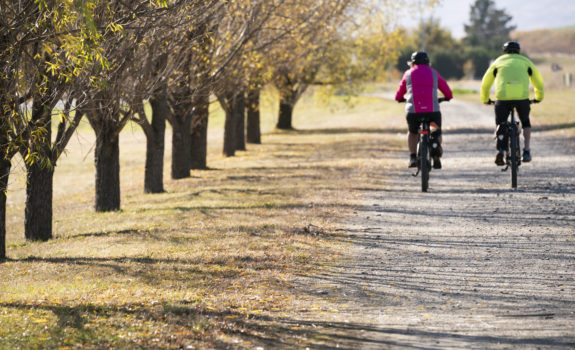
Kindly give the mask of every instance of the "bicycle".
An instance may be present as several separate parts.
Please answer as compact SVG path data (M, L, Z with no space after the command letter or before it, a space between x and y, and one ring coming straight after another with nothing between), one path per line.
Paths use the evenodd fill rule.
M431 154L434 153L434 149L440 145L435 142L431 142L430 136L431 132L430 120L428 114L421 117L421 122L418 133L417 156L417 172L411 175L416 178L421 171L421 188L422 192L427 192L429 185L429 174L432 168L431 163ZM443 97L437 99L440 104L441 103L449 100Z
M521 165L521 160L520 153L521 155L520 139L521 129L518 121L515 116L515 108L511 108L510 117L503 123L498 126L498 128L503 128L503 132L495 134L497 138L502 141L505 163L505 167L501 171L505 172L511 167L511 186L513 189L517 189L519 165ZM530 100L529 104L537 103L536 100ZM488 104L494 104L495 102L490 100Z

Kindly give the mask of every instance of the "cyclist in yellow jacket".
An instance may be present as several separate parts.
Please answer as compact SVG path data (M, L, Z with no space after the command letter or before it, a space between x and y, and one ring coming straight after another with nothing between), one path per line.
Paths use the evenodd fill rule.
M520 44L516 41L508 41L503 46L504 54L496 59L487 70L482 79L481 94L481 101L486 104L491 104L490 93L491 86L495 83L495 109L497 132L501 129L499 125L505 122L512 109L516 108L523 129L524 145L523 162L531 162L530 143L531 127L529 115L530 111L529 90L529 82L533 85L535 96L535 103L542 101L544 96L542 76L533 63L526 57L520 54ZM496 156L495 163L500 166L505 165L502 145L497 143L498 152Z

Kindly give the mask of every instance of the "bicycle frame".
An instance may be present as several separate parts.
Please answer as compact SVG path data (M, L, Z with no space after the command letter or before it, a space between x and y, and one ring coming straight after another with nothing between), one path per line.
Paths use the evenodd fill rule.
M520 158L520 147L519 136L520 132L518 122L515 117L515 109L513 108L510 114L511 120L506 121L507 125L507 143L505 151L507 153L505 158L506 160L506 167L501 171L507 171L511 166L511 185L513 189L517 188L517 182L518 168L521 163Z
M431 152L430 135L430 122L428 117L423 117L420 126L418 136L418 145L417 149L418 163L418 171L412 176L417 176L421 171L421 176L422 182L421 184L422 192L427 192L429 183L429 173L431 170L431 163L430 156Z
M421 172L422 176L422 192L427 192L429 181L429 173L431 170L431 150L432 146L430 140L430 126L431 122L429 116L421 117L421 123L419 128L418 137L417 153L418 159L418 171L411 175L415 177ZM443 97L438 98L438 103L449 101L449 100ZM401 100L400 102L405 102L405 100Z
M506 154L505 161L506 159L506 167L501 171L507 171L511 166L511 185L513 189L517 189L517 182L518 168L521 163L520 152L520 144L519 140L521 131L519 127L519 123L515 117L515 107L513 107L510 112L511 120L507 119L503 124L507 124L507 130L506 132L507 140L504 151ZM533 99L529 100L529 104L540 103L536 100ZM496 102L490 99L489 98L488 104L493 104Z

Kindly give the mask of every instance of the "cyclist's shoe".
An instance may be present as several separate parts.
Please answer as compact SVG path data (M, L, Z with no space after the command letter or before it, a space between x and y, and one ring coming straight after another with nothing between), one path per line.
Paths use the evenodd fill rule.
M442 167L441 160L440 162L440 157L436 157L438 156L434 157L433 158L433 169L441 169Z
M526 163L531 161L532 157L531 158L530 150L524 150L523 154L522 161Z
M410 159L408 167L410 168L414 168L417 167L417 158L415 154L411 155L410 154Z
M503 166L505 165L504 154L503 152L498 152L495 159L495 164L499 166Z

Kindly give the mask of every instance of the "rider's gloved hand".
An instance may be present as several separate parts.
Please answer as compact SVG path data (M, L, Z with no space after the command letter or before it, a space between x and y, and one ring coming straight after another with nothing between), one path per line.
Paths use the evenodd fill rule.
M399 103L406 102L406 99L405 98L401 98L403 99L396 101Z
M534 99L533 101L532 99L532 103L536 104L542 102L539 100Z
M484 104L489 105L493 104L495 102L490 99L486 102L484 102Z

